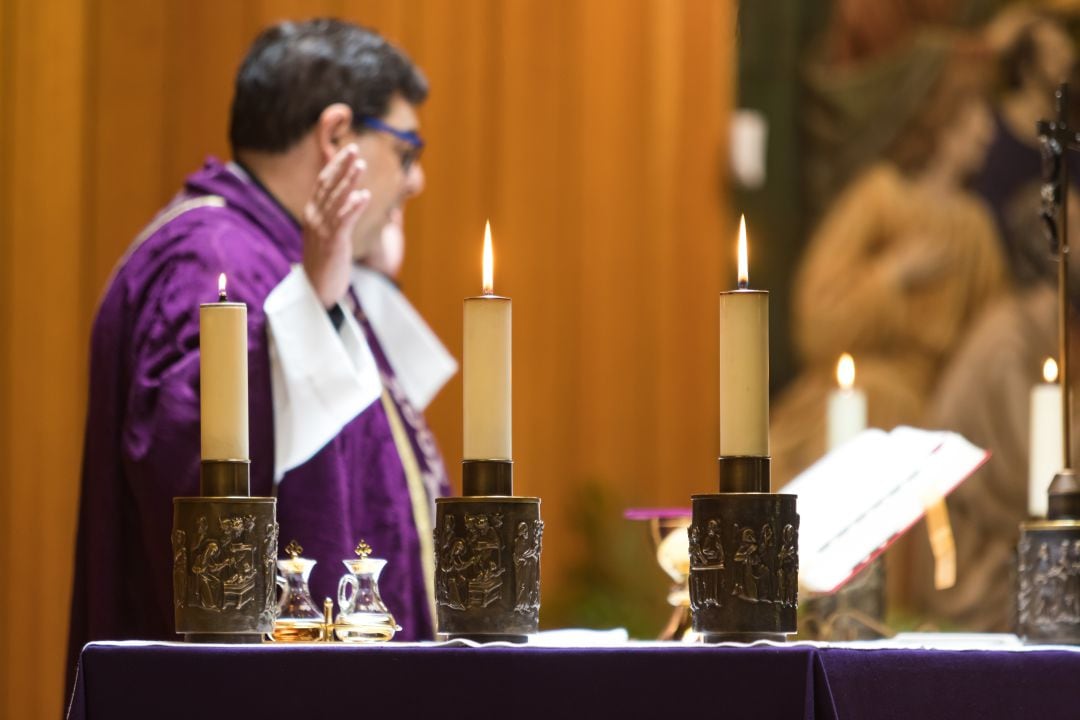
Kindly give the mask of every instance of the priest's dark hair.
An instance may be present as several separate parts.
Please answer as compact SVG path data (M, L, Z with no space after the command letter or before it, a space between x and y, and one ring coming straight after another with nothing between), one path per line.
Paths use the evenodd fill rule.
M352 109L354 127L360 130L360 120L385 116L392 96L400 93L410 104L420 104L427 98L428 88L426 78L404 53L372 30L336 19L314 19L302 22L282 22L265 30L257 37L238 70L230 120L230 141L233 148L271 152L284 152L312 129L325 108L335 103L345 103Z

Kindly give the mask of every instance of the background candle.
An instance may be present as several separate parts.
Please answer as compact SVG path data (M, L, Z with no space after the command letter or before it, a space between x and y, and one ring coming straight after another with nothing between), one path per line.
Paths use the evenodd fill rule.
M826 443L827 450L832 450L863 431L867 424L867 407L866 394L854 387L855 373L855 362L850 354L844 353L839 360L837 366L837 380L839 387L829 393L827 402Z
M1030 515L1034 517L1045 517L1048 509L1047 490L1054 476L1063 468L1064 458L1062 438L1061 387L1056 381L1058 373L1057 364L1052 358L1047 358L1043 368L1044 382L1032 388L1030 400L1029 444L1029 483L1028 502Z
M511 302L509 298L493 295L493 257L490 224L485 225L483 261L483 295L464 299L463 403L463 457L468 460L508 460L512 459L511 382Z
M201 442L202 460L249 460L247 348L247 309L244 303L227 302L225 290L225 274L219 277L219 302L202 304L200 308L200 366Z
M721 293L719 307L719 338L720 456L769 456L768 412L768 292L748 289L748 256L744 217L740 222L738 250L739 268L739 289Z

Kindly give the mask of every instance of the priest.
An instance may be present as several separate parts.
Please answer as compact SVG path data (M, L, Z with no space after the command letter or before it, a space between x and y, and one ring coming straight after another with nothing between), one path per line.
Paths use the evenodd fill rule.
M432 638L432 500L447 490L446 472L422 411L457 365L390 279L401 263L403 207L424 185L417 111L429 91L424 76L401 51L370 30L331 19L272 26L257 38L238 71L230 121L233 162L209 159L131 245L108 285L94 324L70 634L71 668L84 642L101 639L174 639L170 536L173 497L198 495L200 458L199 303L215 301L219 274L227 274L229 299L248 305L249 397L252 495L276 495L282 542L297 539L318 563L311 580L315 599L332 595L345 560L361 538L390 563L380 581L383 598L403 628L400 639Z

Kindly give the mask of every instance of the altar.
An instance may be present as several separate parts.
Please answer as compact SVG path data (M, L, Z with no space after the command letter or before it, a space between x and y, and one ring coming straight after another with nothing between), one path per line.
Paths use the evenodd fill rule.
M646 642L600 647L571 647L405 643L359 646L329 644L232 646L188 645L180 643L92 643L83 650L68 720L101 718L364 717L668 717L732 717L825 719L872 718L1073 718L1080 703L1080 651L1064 647L1029 648L999 636L995 642L943 645L892 642L835 644L790 643L731 646ZM258 693L239 690L259 687Z

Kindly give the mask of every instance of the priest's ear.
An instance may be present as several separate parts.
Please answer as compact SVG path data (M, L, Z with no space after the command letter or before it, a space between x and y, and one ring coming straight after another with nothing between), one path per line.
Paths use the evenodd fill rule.
M321 113L314 129L316 141L324 164L329 162L337 152L349 142L352 131L353 112L350 107L343 103L335 103L326 107Z

